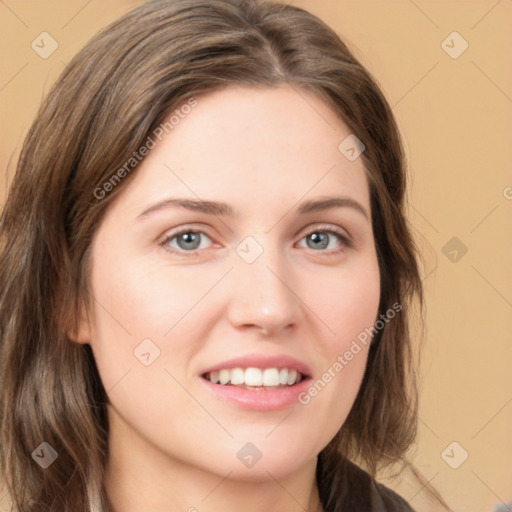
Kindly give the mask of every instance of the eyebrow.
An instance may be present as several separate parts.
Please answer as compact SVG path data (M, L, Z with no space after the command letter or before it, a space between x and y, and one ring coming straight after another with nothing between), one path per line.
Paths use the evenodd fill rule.
M172 208L181 208L191 211L204 213L219 216L224 216L233 217L239 215L238 212L226 203L213 201L187 198L168 198L157 203L151 206L138 215L138 219L146 217L151 213ZM309 213L328 210L336 208L350 208L361 214L367 220L369 220L369 216L365 208L357 201L349 197L328 197L315 200L304 201L296 210L296 214L304 215Z

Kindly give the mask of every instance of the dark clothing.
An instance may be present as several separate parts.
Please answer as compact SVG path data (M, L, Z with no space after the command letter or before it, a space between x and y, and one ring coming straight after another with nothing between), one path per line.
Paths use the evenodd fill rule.
M404 499L390 489L374 480L369 474L347 459L338 459L337 464L338 470L326 472L325 468L317 470L317 480L321 499L325 512L415 512Z
M360 472L360 486L359 491L352 502L352 508L346 509L360 512L415 512L403 498L390 489L372 479L369 474L365 472L354 464L354 472Z

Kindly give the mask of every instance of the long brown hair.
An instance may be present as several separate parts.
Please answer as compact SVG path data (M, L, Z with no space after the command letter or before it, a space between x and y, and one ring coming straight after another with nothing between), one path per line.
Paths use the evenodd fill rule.
M401 460L416 436L417 396L409 327L412 302L424 307L417 252L405 215L406 170L400 136L391 109L376 82L334 31L308 12L288 5L247 0L156 0L139 6L103 30L70 62L46 98L26 138L0 223L0 469L16 511L72 511L109 510L102 483L108 451L107 395L101 383L89 346L72 343L67 335L76 328L80 299L89 304L88 257L92 236L109 204L127 186L137 169L124 174L106 194L97 192L138 151L170 112L192 96L236 83L265 89L285 83L314 92L330 106L365 145L364 160L371 198L371 213L381 277L380 316L397 303L403 308L373 339L361 388L345 424L320 455L317 473L322 502L327 512L338 511L341 505L331 487L342 467L335 462L343 457L360 462L372 476L382 467ZM53 447L59 456L44 472L32 459L31 453L44 441Z

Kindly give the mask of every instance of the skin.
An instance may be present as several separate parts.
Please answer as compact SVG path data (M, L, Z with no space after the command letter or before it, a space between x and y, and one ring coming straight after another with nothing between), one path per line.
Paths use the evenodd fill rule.
M110 206L93 239L90 282L94 299L91 311L83 311L75 342L90 343L109 399L110 455L106 475L106 489L115 511L286 511L320 510L315 479L316 457L345 422L359 388L367 359L366 346L306 406L297 402L282 410L266 412L240 409L213 396L201 382L200 371L216 363L247 354L290 355L308 363L315 381L346 351L359 333L376 321L380 294L379 271L371 222L354 208L344 207L300 215L294 212L301 201L343 195L359 202L370 218L369 190L361 157L350 163L337 148L351 131L320 98L305 90L299 92L287 86L267 90L235 86L198 96L198 105L145 157L132 180ZM143 211L172 196L226 202L239 213L232 218L168 207L138 218ZM134 355L133 350L147 337L160 349L160 357L146 367ZM263 253L250 265L234 249L249 235L263 247ZM352 241L351 247L329 234L327 248L315 246L308 235L337 227ZM199 248L188 252L182 238L164 239L181 228L203 231ZM235 456L248 441L257 446L263 457L250 469Z

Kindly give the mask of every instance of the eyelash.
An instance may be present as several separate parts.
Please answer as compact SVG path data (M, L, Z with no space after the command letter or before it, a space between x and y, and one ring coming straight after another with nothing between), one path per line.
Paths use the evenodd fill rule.
M315 233L319 233L333 235L341 242L340 247L334 250L329 251L319 250L313 252L326 253L333 256L342 252L344 248L349 248L353 247L351 240L345 235L343 231L337 229L330 226L319 226L312 230L305 233L300 240L302 240L309 235ZM167 245L169 242L183 234L190 233L205 235L212 240L205 231L189 228L183 228L177 232L173 232L167 235L161 243L161 246L168 252L185 256L194 256L203 249L196 249L192 251L176 250L178 249L171 248Z

